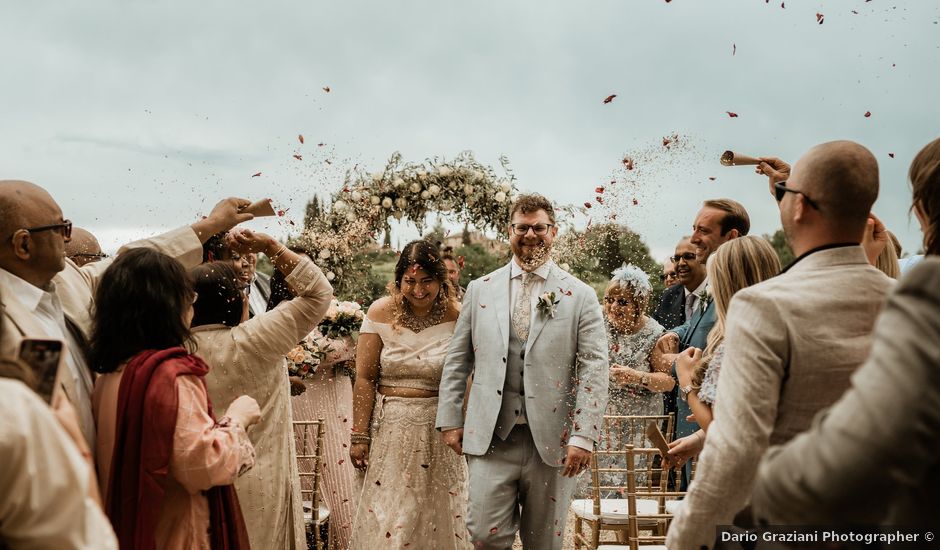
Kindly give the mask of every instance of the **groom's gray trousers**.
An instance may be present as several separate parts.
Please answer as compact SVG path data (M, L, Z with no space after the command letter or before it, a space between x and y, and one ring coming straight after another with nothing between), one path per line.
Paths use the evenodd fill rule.
M525 550L561 550L568 507L578 478L561 477L562 468L549 466L541 459L527 425L521 424L515 426L505 440L495 435L487 454L480 456L467 455L470 483L469 492L468 527L475 550L507 550L511 548L518 530Z

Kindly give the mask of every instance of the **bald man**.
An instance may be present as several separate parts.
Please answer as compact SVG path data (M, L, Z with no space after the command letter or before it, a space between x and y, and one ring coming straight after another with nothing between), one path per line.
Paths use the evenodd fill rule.
M23 338L56 338L67 343L66 370L60 374L61 388L78 412L82 430L91 449L95 449L95 429L91 404L93 377L83 353L91 327L90 311L97 282L111 261L96 262L80 267L66 258L65 250L73 229L53 197L41 187L26 181L0 180L0 300L5 330L0 337L0 357L16 356ZM125 246L118 253L133 247L152 247L176 258L187 267L198 265L202 257L202 241L254 216L238 212L250 202L242 199L228 199L219 203L206 219L148 240L138 241Z
M726 316L724 350L713 420L707 432L694 481L668 532L667 547L679 549L711 547L715 540L717 525L727 525L747 504L761 457L770 444L780 444L809 428L813 415L834 403L849 386L849 377L868 357L874 323L894 282L870 264L861 243L879 187L877 162L871 152L855 142L839 141L818 145L806 153L793 168L777 158L763 158L758 170L769 177L770 189L777 202L784 231L797 259L776 277L735 293ZM694 444L703 438L695 434L678 441L669 455L679 460L697 452Z
M97 239L91 232L79 227L73 227L70 240L66 244L65 251L66 257L74 262L78 267L82 267L87 264L98 261L107 257L107 255L103 254L99 243Z

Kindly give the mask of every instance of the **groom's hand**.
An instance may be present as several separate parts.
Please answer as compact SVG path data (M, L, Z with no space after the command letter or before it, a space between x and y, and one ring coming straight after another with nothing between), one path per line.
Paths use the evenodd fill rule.
M464 429L462 428L449 429L451 430L442 431L442 437L445 444L451 448L458 455L462 455L462 441Z
M566 457L563 462L564 468L562 475L566 477L574 477L590 466L591 451L586 450L576 446L568 445Z

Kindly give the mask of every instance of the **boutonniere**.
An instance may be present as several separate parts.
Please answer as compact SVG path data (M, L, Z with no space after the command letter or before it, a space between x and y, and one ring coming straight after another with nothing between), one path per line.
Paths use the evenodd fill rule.
M696 296L699 298L699 304L703 312L707 309L708 305L713 301L713 297L709 291L709 287L707 285L701 293Z
M554 318L556 307L559 302L556 298L556 294L553 292L546 292L538 297L537 309L541 314L546 315L551 318Z

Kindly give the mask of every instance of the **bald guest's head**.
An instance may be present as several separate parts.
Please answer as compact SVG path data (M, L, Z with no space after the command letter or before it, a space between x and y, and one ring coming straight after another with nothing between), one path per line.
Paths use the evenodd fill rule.
M65 246L71 234L71 223L64 219L58 204L43 188L29 182L17 180L0 180L0 268L5 270L38 287L44 288L65 265Z
M86 264L98 261L107 256L102 253L100 245L96 237L91 233L83 228L73 227L70 241L66 244L65 251L67 257L75 263L79 268Z
M878 195L879 187L878 165L874 156L866 147L851 141L834 141L815 146L800 158L794 166L789 179L784 184L786 188L780 201L781 221L794 253L798 255L822 245L851 242L861 242L868 216Z

